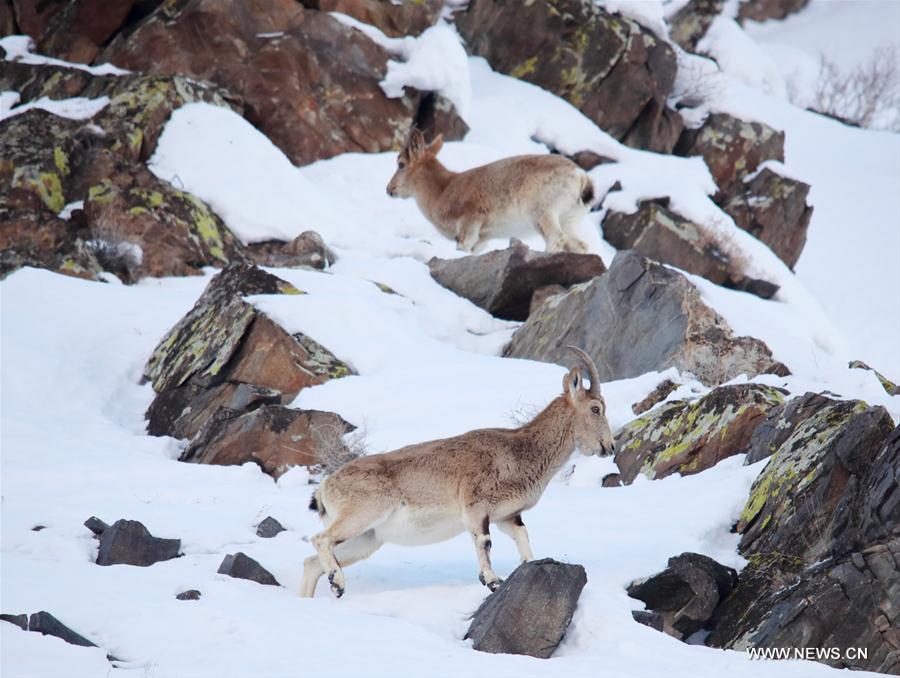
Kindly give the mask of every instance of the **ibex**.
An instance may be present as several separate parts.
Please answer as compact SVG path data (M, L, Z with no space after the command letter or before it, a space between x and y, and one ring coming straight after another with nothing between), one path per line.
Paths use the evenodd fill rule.
M516 429L480 429L450 438L412 445L392 452L362 457L349 462L327 477L313 495L309 508L317 510L327 529L310 539L318 554L306 559L301 590L302 596L313 597L319 577L326 572L334 594L340 598L346 589L343 568L368 557L384 543L422 545L447 540L466 530L472 536L478 561L480 581L493 591L502 581L490 568L491 522L514 541L523 562L533 559L528 537L521 515L537 503L549 482L578 447L586 455L608 456L615 451L596 366L583 350L570 347L580 357L588 371L591 386L584 387L580 367L573 367L563 378L563 392L530 422Z
M444 141L440 134L428 145L419 130L413 129L397 161L397 170L387 186L388 196L405 198L414 197L420 210L443 235L456 241L459 249L473 253L487 239L527 233L534 229L543 237L547 251L587 252L587 245L577 237L578 229L594 197L594 188L588 175L569 159L557 154L515 156L459 173L451 172L436 158Z

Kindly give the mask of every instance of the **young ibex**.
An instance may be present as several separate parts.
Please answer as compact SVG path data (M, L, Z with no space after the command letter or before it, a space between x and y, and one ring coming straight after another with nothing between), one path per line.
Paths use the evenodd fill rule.
M517 429L479 429L455 437L416 444L391 452L351 460L325 479L312 498L310 508L317 511L328 528L311 539L318 555L305 559L301 595L312 597L321 574L327 573L332 590L339 598L346 590L342 568L368 557L384 543L419 545L447 540L466 530L472 535L478 560L480 581L493 591L502 581L491 569L489 524L494 523L515 542L522 562L533 559L521 513L535 506L552 477L557 473L578 446L585 455L606 456L614 452L613 439L606 415L597 370L589 355L572 346L589 372L590 388L584 388L580 367L573 367L563 379L563 392L530 422Z
M458 248L472 253L487 239L537 231L544 239L547 251L587 252L587 245L577 237L578 229L594 197L593 185L587 174L569 159L555 154L518 156L504 159L460 173L451 172L436 157L444 142L441 134L428 145L419 130L413 129L404 148L398 156L398 168L386 189L391 197L415 198L420 210L443 235L457 241Z

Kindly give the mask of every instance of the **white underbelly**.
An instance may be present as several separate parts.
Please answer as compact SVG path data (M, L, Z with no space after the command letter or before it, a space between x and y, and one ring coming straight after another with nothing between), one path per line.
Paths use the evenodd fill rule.
M458 511L449 511L438 508L411 508L406 506L397 509L382 523L374 528L376 538L382 542L406 545L424 545L447 540L465 531Z

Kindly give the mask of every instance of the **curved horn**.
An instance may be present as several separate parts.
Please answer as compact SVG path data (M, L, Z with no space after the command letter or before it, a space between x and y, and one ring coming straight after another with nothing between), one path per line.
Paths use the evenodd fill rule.
M583 350L573 345L567 345L566 348L576 354L580 359L587 371L590 379L590 388L589 393L593 396L600 397L600 380L597 368L594 362L588 354Z

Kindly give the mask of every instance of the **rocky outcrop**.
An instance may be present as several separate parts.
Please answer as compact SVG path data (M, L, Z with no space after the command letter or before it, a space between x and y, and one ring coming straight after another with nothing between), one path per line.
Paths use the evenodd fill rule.
M857 401L836 401L810 395L794 409L799 421L789 420L787 410L767 430L772 457L755 482L736 528L741 535L739 550L749 562L737 587L718 609L716 625L707 643L719 647L809 647L866 648L867 657L835 656L822 659L836 666L891 672L900 670L900 611L896 604L900 583L900 491L900 433L885 410ZM804 407L809 416L797 415ZM786 433L774 431L783 424Z
M668 378L661 382L642 400L632 405L632 412L636 415L640 415L646 412L665 399L674 391L678 388L678 384Z
M687 52L694 52L715 18L721 13L724 6L724 0L690 0L687 4L680 8L669 21L670 39Z
M770 298L777 292L778 286L766 281L748 277L744 274L742 265L727 253L699 226L683 218L654 201L641 202L638 210L631 214L609 211L602 222L605 240L618 249L632 249L647 257L703 277L717 284L753 293L764 298Z
M207 420L179 457L179 461L220 465L240 465L249 461L258 464L265 473L277 478L293 466L318 464L323 462L320 453L325 439L341 446L341 436L354 428L337 415L329 412L295 410L279 405L264 405L244 412L220 406ZM329 454L346 454L346 450L329 450Z
M309 8L327 12L339 12L350 16L364 23L375 26L391 37L400 37L408 35L417 35L436 23L440 17L444 4L444 0L419 0L412 2L394 2L390 0L301 0L302 4Z
M792 14L800 11L807 6L810 0L742 0L738 9L738 20L742 22L748 20L761 22L771 19L781 20Z
M607 269L598 255L562 252L552 253L533 251L520 241L516 241L505 250L447 260L435 257L428 262L432 277L440 284L499 318L522 321L527 317L534 292L549 285L557 285L563 288L589 280L604 273Z
M294 0L269 0L251 5L241 0L192 0L185 2L163 4L126 37L119 36L104 50L100 59L128 69L161 75L182 75L216 84L241 97L247 104L246 117L278 146L297 165L347 152L379 152L399 147L413 120L418 102L418 93L388 99L378 84L385 77L388 52L360 32L343 24L325 12L305 9Z
M723 459L746 451L755 430L770 411L784 401L784 392L774 388L753 384L740 384L719 387L698 400L669 402L624 426L616 435L616 450L615 461L620 471L620 480L627 485L640 473L652 479L662 478L675 473L690 475L710 468Z
M181 545L180 539L166 539L154 537L141 522L122 519L115 522L112 526L106 527L99 519L91 518L85 524L100 540L96 563L104 566L123 564L146 567L155 563L178 557Z
M47 611L41 611L36 613L31 614L28 621L26 630L56 637L70 644L82 647L97 647L96 644L68 627Z
M256 264L261 266L282 267L308 267L323 270L335 262L336 256L327 246L321 236L313 231L305 231L290 242L274 240L252 243L244 246L244 250L249 258Z
M580 347L591 355L603 381L632 377L674 366L683 372L690 372L707 385L718 385L740 374L751 376L762 373L788 374L786 367L774 360L765 343L751 337L736 337L724 319L704 304L696 288L681 274L644 258L631 250L617 253L608 272L544 303L517 331L504 352L505 356L532 359L563 364L566 344Z
M608 13L589 0L540 0L529 3L510 3L499 0L472 0L465 11L457 15L457 25L471 53L486 58L494 70L531 82L566 99L614 137L631 146L661 152L671 152L683 127L682 118L665 104L673 86L677 67L675 55L670 45L628 18Z
M879 372L864 362L859 360L854 360L847 365L851 369L861 369L873 372L886 392L890 395L900 395L900 385L896 384Z
M735 569L724 566L707 556L695 553L685 553L668 559L667 569L650 577L632 582L627 588L628 595L644 602L649 610L659 614L662 618L662 631L679 639L685 639L708 626L719 603L726 598L737 583L738 577Z
M260 565L257 561L241 552L236 553L227 555L221 564L217 572L231 577L245 579L264 585L281 586L273 575Z
M715 113L708 116L702 126L697 129L685 130L675 148L675 153L684 156L702 156L721 191L726 191L733 182L741 180L756 170L760 164L768 160L784 161L784 133L758 122L747 122L727 114Z
M719 197L719 203L724 211L730 215L738 226L763 242L793 270L805 245L813 208L806 201L810 188L808 184L780 175L767 167L750 179L732 184L728 194Z
M574 613L579 596L587 581L583 566L566 564L549 559L522 563L482 604L475 613L465 637L472 640L474 649L485 652L528 655L541 658L549 658L562 641Z

